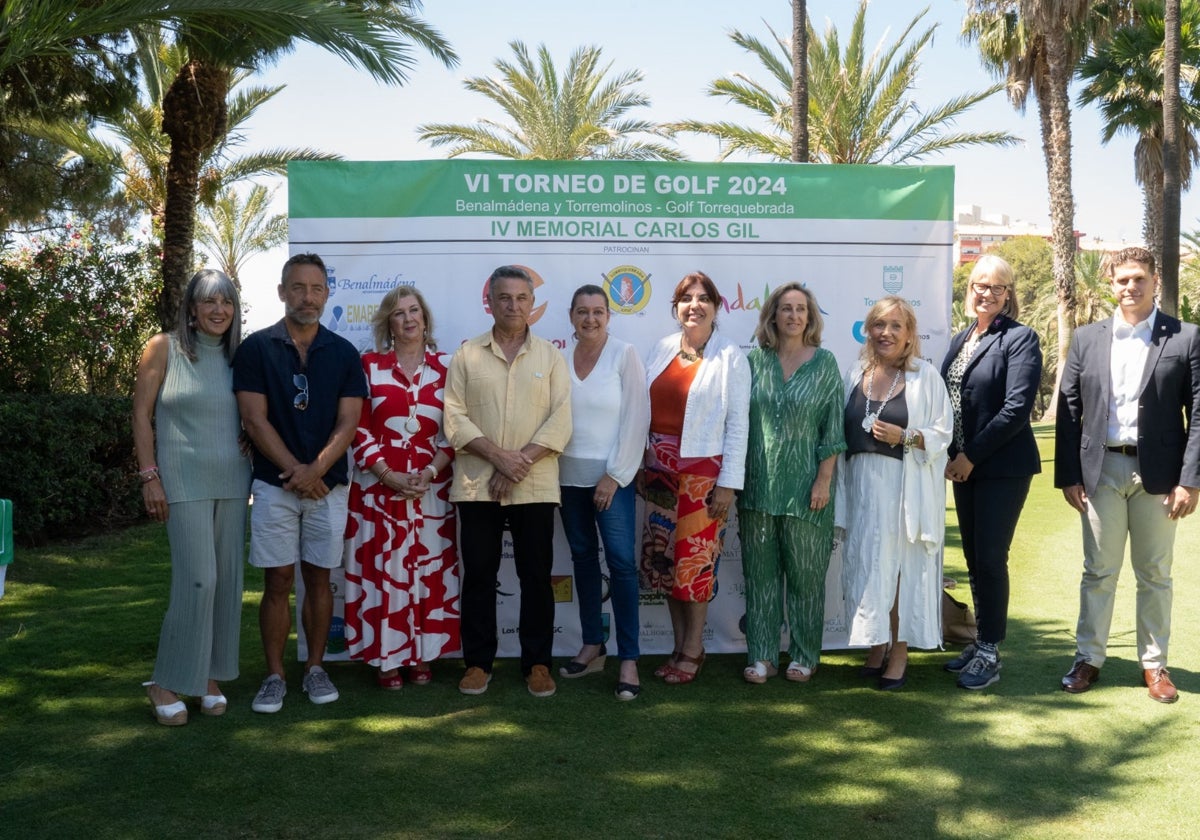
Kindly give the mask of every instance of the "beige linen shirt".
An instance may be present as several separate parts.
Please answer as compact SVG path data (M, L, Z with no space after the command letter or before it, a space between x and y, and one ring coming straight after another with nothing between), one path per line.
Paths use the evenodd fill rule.
M460 345L450 363L444 393L444 432L456 452L450 497L453 502L492 501L487 486L495 469L489 461L466 450L468 443L482 436L503 449L518 450L532 442L552 452L532 465L527 476L514 486L502 504L560 503L558 457L572 435L569 372L562 354L551 342L529 333L511 365L489 331Z

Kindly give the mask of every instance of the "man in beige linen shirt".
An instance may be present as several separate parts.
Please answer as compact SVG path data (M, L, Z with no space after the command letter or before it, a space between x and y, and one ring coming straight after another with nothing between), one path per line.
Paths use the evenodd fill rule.
M557 458L571 435L569 376L563 355L551 343L532 334L527 323L535 297L530 275L518 266L501 266L494 271L488 282L488 300L494 321L493 329L464 343L451 359L445 390L444 428L456 452L451 498L458 506L461 529L460 550L463 566L461 602L462 647L466 672L459 685L463 694L483 694L487 689L497 648L496 587L504 529L512 534L514 560L521 588L520 623L521 667L530 692L537 697L551 696L556 689L549 672L553 643L554 603L550 577L553 559L553 515L560 498Z

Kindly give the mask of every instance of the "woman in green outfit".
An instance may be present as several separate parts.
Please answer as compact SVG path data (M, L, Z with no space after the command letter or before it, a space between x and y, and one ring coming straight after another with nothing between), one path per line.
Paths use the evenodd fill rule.
M832 478L837 455L845 449L843 422L844 386L836 359L820 345L822 321L814 295L795 281L774 290L763 307L755 336L760 346L749 353L752 381L745 486L739 498L739 528L746 588L746 624L748 664L743 673L746 682L761 684L778 672L780 632L786 591L790 662L784 676L791 681L808 682L819 663L824 617L824 586L833 537Z

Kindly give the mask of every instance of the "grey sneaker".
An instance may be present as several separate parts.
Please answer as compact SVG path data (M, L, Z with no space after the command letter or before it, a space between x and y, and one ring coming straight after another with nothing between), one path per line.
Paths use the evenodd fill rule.
M252 711L260 713L275 713L281 710L287 690L285 681L278 674L270 674L262 683L252 703Z
M308 694L310 701L315 704L324 704L333 702L339 699L339 693L330 680L328 675L321 666L313 666L304 677L302 683L303 691Z
M999 672L1002 664L998 658L994 660L980 656L976 656L961 670L956 684L962 688L975 690L985 688L1000 680Z
M967 645L959 655L942 665L945 671L953 673L960 673L975 657L976 651L976 647L973 643Z

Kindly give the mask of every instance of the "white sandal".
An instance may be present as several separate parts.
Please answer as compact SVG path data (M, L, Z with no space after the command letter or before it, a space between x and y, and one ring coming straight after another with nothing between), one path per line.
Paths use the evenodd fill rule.
M798 661L792 661L787 668L785 672L785 678L790 681L799 682L808 682L816 671L816 667L810 668L804 666Z
M154 717L159 724L167 726L180 726L186 724L188 717L186 704L178 698L174 703L165 704L156 704L154 700L153 689L158 686L152 681L142 682L153 710Z
M219 716L225 713L227 706L227 699L223 694L209 695L207 694L202 696L200 709L202 714L210 716Z
M759 660L752 665L746 667L743 672L743 676L746 682L753 684L764 684L768 678L775 676L778 672L777 667L771 663Z

